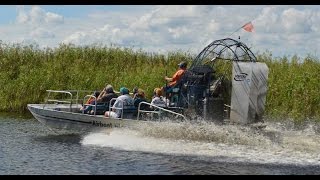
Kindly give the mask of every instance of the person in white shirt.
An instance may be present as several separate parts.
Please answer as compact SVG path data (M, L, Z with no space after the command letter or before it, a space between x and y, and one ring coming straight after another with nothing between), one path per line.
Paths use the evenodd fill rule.
M127 88L123 87L121 87L120 90L120 95L116 100L113 106L112 107L112 111L109 111L105 112L105 116L108 117L116 118L120 118L122 111L122 109L116 109L119 108L124 108L124 109L128 107L132 107L134 106L134 102L132 97L129 94L129 90Z
M166 102L164 97L162 97L162 90L159 88L155 88L154 91L154 96L151 102L151 105L153 105L161 107L166 107Z

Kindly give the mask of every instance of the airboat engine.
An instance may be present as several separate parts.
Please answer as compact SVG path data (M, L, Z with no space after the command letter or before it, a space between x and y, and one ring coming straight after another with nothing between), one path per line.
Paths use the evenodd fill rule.
M188 108L193 110L195 114L202 116L205 120L222 122L229 121L234 123L245 124L254 123L263 121L262 117L264 112L267 92L267 88L268 68L266 64L261 62L257 62L255 56L247 46L241 42L230 38L217 40L208 45L193 61L186 75L185 92L184 96L186 96Z

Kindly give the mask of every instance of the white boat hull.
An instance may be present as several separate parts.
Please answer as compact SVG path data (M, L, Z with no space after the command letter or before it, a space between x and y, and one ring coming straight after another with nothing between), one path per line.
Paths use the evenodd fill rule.
M44 106L43 104L28 104L28 109L37 120L41 123L48 127L52 130L59 133L65 132L72 133L86 133L98 128L114 128L130 126L130 125L138 123L138 121L133 119L117 119L107 118L102 115L94 115L84 114L76 112L65 111L59 109L68 109L67 106L60 106L64 108L59 108L59 105Z

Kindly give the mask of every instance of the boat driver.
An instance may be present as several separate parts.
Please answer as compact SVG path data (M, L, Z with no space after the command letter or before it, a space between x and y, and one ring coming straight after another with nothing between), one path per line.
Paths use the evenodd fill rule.
M169 84L163 87L163 91L169 93L171 92L174 87L179 81L182 77L185 72L186 72L187 66L187 62L183 61L178 64L179 68L174 74L171 78L166 76L165 75L165 79L168 83L169 81Z

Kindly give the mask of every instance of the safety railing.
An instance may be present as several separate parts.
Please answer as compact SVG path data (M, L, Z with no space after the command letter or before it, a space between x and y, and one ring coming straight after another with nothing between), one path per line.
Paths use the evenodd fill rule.
M79 93L81 92L85 93L86 92L91 92L93 91L83 90L46 90L48 93L48 95L43 106L44 109L46 105L51 102L58 103L63 103L70 104L70 113L72 110L72 106L74 103L76 104L80 102L79 99ZM61 99L53 98L51 97L52 93L56 93L65 94L68 96L70 96L70 99ZM73 99L74 97L73 93L74 93L76 98L74 99Z
M94 107L94 115L96 115L97 105L96 97L92 95L86 95L83 99L83 106L86 107L84 106L89 106ZM84 103L87 97L88 98L89 97L89 98L93 98L95 103L93 104L88 104ZM83 108L82 113L84 113L85 108L84 110Z
M73 100L72 96L73 96L71 92L67 91L57 90L45 90L48 92L48 96L47 97L46 102L43 107L44 109L45 107L49 102L62 103L69 103L70 105L70 112L72 109L72 98ZM52 93L60 93L70 95L70 99L69 101L65 100L54 99L50 99L51 92Z
M109 102L109 119L110 117L110 112L114 110L121 110L123 109L123 101L120 100L121 103L119 104L122 106L118 107L113 107L114 102L118 99L116 98L112 98ZM117 119L121 119L123 116L123 111L121 111L121 115L120 118ZM116 111L114 112L117 113Z
M138 107L138 111L137 120L139 120L140 114L141 113L145 113L158 114L160 116L162 112L161 111L167 112L172 114L175 115L182 117L185 120L187 120L185 116L176 112L166 109L165 108L150 104L151 103L145 102L140 102ZM143 104L150 105L148 106L155 108L152 110L142 110L141 107L142 103Z
M137 111L137 108L134 107L134 105L124 105L124 101L120 100L119 99L120 105L121 106L117 107L113 106L114 103L113 102L117 100L117 98L113 98L110 100L109 107L109 115L110 117L110 112L114 110L116 114L117 113L120 111L121 111L120 117L117 117L117 119L123 119L124 117L124 113L131 113L133 114L132 110ZM119 110L118 112L116 111Z

